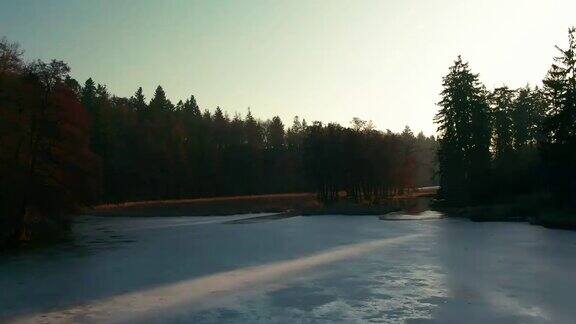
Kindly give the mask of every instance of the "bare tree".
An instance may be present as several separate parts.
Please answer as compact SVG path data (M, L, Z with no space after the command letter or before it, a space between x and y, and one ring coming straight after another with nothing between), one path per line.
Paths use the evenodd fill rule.
M10 42L4 37L0 39L0 75L10 72L14 72L20 70L22 66L22 60L21 58L24 52L20 47L18 43L14 42Z

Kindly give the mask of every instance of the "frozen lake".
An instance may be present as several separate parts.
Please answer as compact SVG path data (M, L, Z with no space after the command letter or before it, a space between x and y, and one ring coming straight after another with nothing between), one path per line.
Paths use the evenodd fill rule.
M18 255L0 255L0 322L17 323L103 322L114 323L324 323L335 322L358 323L576 323L576 232L552 230L520 223L477 223L456 219L405 221L383 221L373 216L323 216L299 217L248 224L222 224L226 221L249 217L245 215L228 217L128 218L80 217L76 225L74 241L45 249Z

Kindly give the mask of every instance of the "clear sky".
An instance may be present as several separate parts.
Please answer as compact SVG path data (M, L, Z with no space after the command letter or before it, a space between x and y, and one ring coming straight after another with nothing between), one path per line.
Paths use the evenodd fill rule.
M91 76L115 94L128 97L141 85L149 98L156 86L160 83L173 101L195 95L201 107L212 109L220 105L226 112L245 114L249 106L255 116L265 119L279 114L287 125L296 115L310 120L335 121L345 125L354 117L373 120L378 128L399 131L406 125L429 134L436 133L432 120L437 108L442 77L458 54L462 55L487 86L538 84L545 75L555 53L554 44L566 45L567 29L576 23L576 0L345 0L225 1L215 0L195 1L125 0L121 1L35 0L0 0L0 35L22 44L28 58L61 59L71 64L73 76L81 82Z

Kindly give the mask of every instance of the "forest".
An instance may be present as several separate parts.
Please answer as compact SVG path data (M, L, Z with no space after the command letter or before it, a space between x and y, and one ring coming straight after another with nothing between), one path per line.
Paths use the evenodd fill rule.
M29 241L70 225L71 217L86 207L103 203L297 192L316 192L319 201L328 204L340 199L372 203L417 187L434 185L437 181L435 177L437 142L433 136L415 135L408 126L400 133L377 130L370 121L354 118L349 126L315 121L310 124L296 116L289 127L277 116L264 121L252 115L249 108L245 114L229 114L218 106L212 111L200 108L194 96L173 104L160 85L148 101L141 87L129 98L115 96L103 85L89 79L82 83L71 77L69 65L59 60L26 62L19 44L4 39L0 40L0 193L0 242Z
M449 206L471 206L509 202L522 197L541 208L545 205L557 209L571 209L576 207L576 110L576 28L570 28L568 35L568 44L566 48L557 46L557 54L540 88L528 86L513 90L505 85L488 91L479 79L479 75L472 72L468 64L459 56L444 78L439 111L434 121L438 124L440 190L441 204Z
M568 35L568 47L561 47L541 85L513 89L505 85L489 90L459 55L443 79L438 112L434 120L438 127L438 137L414 134L408 126L400 133L377 130L372 123L355 117L347 127L336 123L310 122L296 116L288 126L278 116L265 120L257 118L250 112L230 114L218 106L212 110L200 107L193 95L174 104L159 85L149 100L140 87L129 98L112 95L106 87L90 78L81 83L72 77L69 66L63 61L25 61L20 45L3 38L0 42L0 223L0 242L24 242L68 226L73 215L88 207L105 203L305 192L315 192L319 201L328 204L344 199L356 203L374 204L419 187L440 184L436 207L457 207L493 205L521 200L550 208L573 209L576 205L576 85L576 28L570 28Z

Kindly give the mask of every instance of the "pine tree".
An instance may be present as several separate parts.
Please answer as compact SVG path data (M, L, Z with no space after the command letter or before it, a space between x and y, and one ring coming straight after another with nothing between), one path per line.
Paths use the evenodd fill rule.
M140 113L145 111L147 109L147 105L145 100L145 96L144 96L142 87L139 87L133 96L129 100L131 108L135 111Z
M83 106L87 109L89 113L93 113L95 108L96 94L96 87L95 82L91 79L93 78L90 78L85 81L84 87L82 88L81 97L81 102Z
M550 142L558 144L566 144L572 141L576 136L576 28L569 29L569 47L565 50L558 47L557 48L561 55L554 58L555 63L551 67L545 80L544 79L545 92L550 103L546 125L546 129L549 135Z
M515 96L514 91L505 86L494 89L489 98L491 105L493 132L492 140L494 151L494 156L497 164L511 157L513 149L513 121L512 116L514 96Z
M284 147L285 135L284 126L281 120L278 116L274 116L270 121L267 126L266 133L266 144L267 148L274 150L279 150Z
M192 95L191 97L186 100L183 106L183 110L192 115L192 116L199 117L201 114L199 107L194 96Z
M576 28L569 28L568 49L557 48L561 55L554 58L554 62L544 82L544 91L549 103L549 108L544 128L547 138L546 142L543 147L543 152L549 171L550 188L554 192L560 203L576 205L576 172L574 168L576 164Z
M154 95L149 104L149 108L152 113L154 114L167 112L173 110L173 106L169 100L167 98L165 92L161 86L158 86L155 91Z
M489 168L490 170L490 128L489 115L485 89L478 79L478 75L471 72L467 63L463 62L460 55L443 80L444 89L441 93L442 98L439 103L440 109L435 118L440 136L439 161L441 181L441 196L451 203L456 204L476 203L486 199Z
M517 150L521 150L530 144L533 136L533 124L534 122L532 112L534 110L532 96L532 91L529 86L518 90L517 96L514 101L513 106L513 111L511 115L513 127L512 131L514 140L513 146Z

